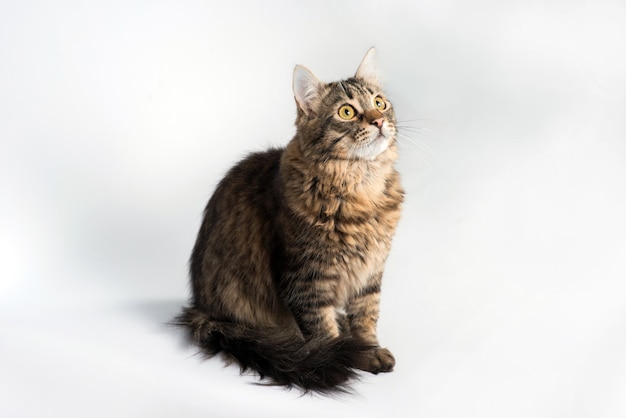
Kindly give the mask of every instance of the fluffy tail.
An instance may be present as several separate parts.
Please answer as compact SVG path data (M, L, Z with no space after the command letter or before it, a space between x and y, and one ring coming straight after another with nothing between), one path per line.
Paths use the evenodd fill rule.
M173 323L186 328L192 340L201 347L204 353L211 357L221 352L239 364L242 373L248 370L258 373L261 378L269 378L269 384L286 386L290 388L295 387L306 393L310 391L326 394L349 391L349 380L356 377L356 368L362 364L368 353L374 346L348 336L330 339L306 341L291 330L282 330L278 328L255 329L239 324L212 320L204 312L192 307L184 309L182 314L175 319Z

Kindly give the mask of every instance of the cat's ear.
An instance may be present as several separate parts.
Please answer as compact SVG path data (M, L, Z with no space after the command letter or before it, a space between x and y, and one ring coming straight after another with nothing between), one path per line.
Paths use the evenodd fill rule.
M300 110L301 110L306 114L314 113L316 109L322 92L323 84L310 70L305 67L300 65L296 65L293 76L293 89L295 99Z
M365 80L367 82L374 84L378 84L378 80L376 64L376 50L372 46L368 51L363 59L356 72L355 77Z

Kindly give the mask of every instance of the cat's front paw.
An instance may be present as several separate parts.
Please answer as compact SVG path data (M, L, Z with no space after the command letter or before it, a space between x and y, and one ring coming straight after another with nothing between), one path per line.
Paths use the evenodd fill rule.
M395 364L395 359L391 352L386 348L377 347L368 352L359 368L366 371L376 374L383 372L391 372Z

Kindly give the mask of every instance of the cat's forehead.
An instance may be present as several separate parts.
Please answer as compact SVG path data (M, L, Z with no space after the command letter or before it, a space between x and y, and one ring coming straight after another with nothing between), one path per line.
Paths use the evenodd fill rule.
M367 98L380 93L381 89L380 87L366 82L356 77L352 77L344 80L333 82L329 84L329 96L332 96L332 100L347 99L352 100L362 98Z

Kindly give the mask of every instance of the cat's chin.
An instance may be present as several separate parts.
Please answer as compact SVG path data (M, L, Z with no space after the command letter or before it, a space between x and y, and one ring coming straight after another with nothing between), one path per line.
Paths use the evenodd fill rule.
M351 150L351 157L358 159L371 161L376 159L380 155L386 151L389 147L390 140L386 136L382 134L378 134L377 136L363 144Z

